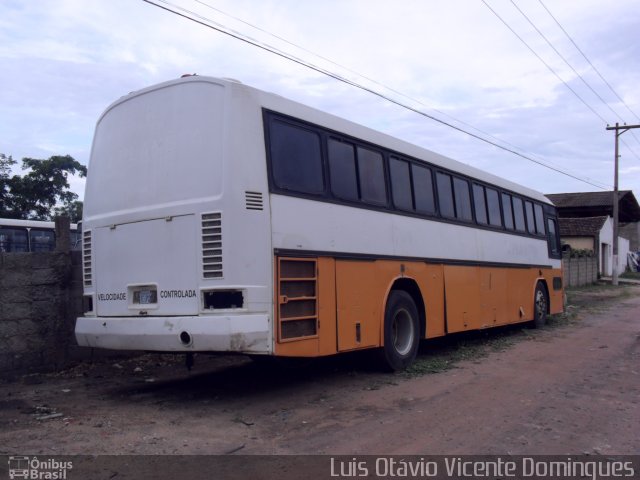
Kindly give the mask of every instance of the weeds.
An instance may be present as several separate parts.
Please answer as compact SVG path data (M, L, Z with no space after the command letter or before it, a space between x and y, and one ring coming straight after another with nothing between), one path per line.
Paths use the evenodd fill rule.
M412 378L445 371L458 367L461 362L478 360L494 352L504 351L522 340L547 340L552 337L543 335L551 329L562 328L570 326L575 327L580 321L580 313L596 313L607 308L614 302L639 294L638 286L615 286L598 284L567 290L568 303L562 314L549 315L545 328L533 330L527 324L520 324L479 331L462 333L425 342L414 363L400 375L407 378Z

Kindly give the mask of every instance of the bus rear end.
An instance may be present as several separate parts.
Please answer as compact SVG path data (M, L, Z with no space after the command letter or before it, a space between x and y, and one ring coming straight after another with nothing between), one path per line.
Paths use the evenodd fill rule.
M78 345L101 348L171 352L224 351L263 354L272 352L271 309L271 252L268 217L261 193L267 190L264 162L256 161L256 168L248 164L252 158L265 158L253 144L238 142L235 133L260 120L259 109L242 112L230 105L236 95L230 91L241 88L231 83L193 76L140 91L124 97L108 108L97 124L91 156L85 199L83 229L83 275L86 313L75 323Z

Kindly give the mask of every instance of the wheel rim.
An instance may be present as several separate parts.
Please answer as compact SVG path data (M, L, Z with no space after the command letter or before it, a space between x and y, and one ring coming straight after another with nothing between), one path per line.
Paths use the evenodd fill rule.
M407 310L402 309L397 311L394 317L392 325L393 342L394 348L398 354L403 356L408 354L411 350L414 339L413 319Z
M547 303L545 295L542 290L537 290L536 295L535 303L536 307L536 316L538 319L542 319L546 313L547 309Z

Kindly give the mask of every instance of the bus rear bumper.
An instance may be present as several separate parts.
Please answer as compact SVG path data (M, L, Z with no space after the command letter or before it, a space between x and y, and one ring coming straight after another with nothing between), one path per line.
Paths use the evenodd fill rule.
M88 347L121 350L141 350L171 352L229 352L252 353L271 353L270 321L268 314L246 314L244 315L214 316L157 317L129 317L125 318L99 317L79 317L76 321L75 334L78 345Z

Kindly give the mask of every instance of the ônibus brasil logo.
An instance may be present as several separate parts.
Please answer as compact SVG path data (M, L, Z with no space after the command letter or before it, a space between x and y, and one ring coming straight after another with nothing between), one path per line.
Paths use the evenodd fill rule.
M63 480L67 479L67 471L72 469L72 461L61 461L50 458L44 460L40 460L36 457L20 456L10 456L8 460L9 468L9 479L57 480Z

